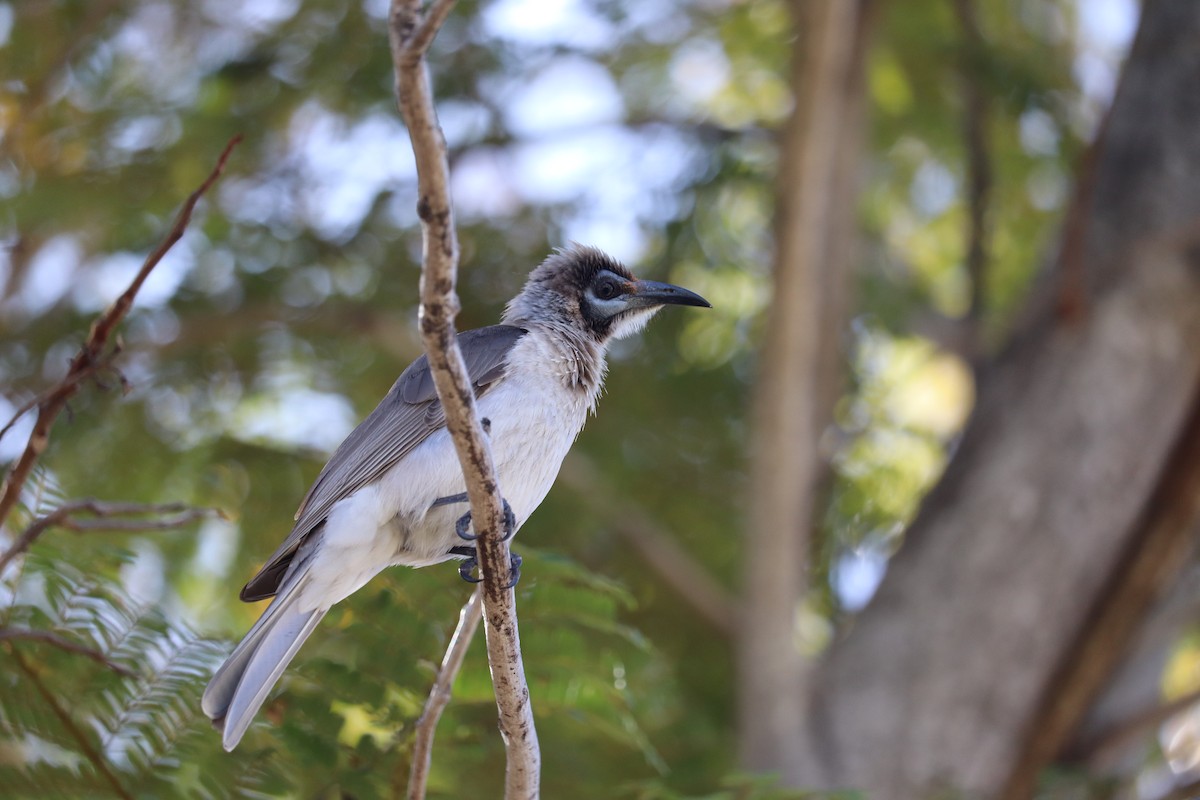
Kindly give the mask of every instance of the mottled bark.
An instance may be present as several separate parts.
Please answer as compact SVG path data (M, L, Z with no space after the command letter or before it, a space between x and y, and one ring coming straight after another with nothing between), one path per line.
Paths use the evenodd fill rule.
M471 382L457 341L454 323L459 307L456 285L459 250L450 193L446 144L434 107L432 87L424 55L454 4L454 0L436 0L422 10L420 0L392 0L388 23L399 110L408 129L418 171L418 211L423 233L420 322L421 337L451 436L462 467L477 537L475 544L480 573L486 642L502 737L507 755L504 797L508 800L532 800L540 795L541 755L522 658L514 592L510 583L510 549L503 535L502 499L490 446L479 418Z
M1200 395L1200 101L1194 82L1200 71L1200 5L1188 0L1151 0L1125 72L1097 160L1084 242L1088 315L1076 319L1060 317L1044 292L1031 299L1037 312L1004 354L982 376L976 413L944 478L928 499L873 601L828 653L811 683L806 744L797 759L810 785L861 787L876 799L925 797L939 789L996 797L1026 797L1037 770L1061 750L1133 638L1135 623L1165 587L1187 553L1186 535L1196 521L1194 436Z

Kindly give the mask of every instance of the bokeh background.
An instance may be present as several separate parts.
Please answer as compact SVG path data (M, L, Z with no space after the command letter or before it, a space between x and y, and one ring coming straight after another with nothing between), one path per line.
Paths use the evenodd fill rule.
M212 667L262 610L236 601L237 589L288 532L293 511L327 456L421 351L415 326L420 247L412 153L394 106L384 0L17 0L0 6L0 422L60 376L96 314L120 293L232 134L246 136L188 231L149 279L123 329L119 374L82 393L60 421L8 537L34 514L74 496L215 506L229 517L148 536L48 533L0 582L3 624L48 627L143 666L135 679L39 643L11 642L39 678L5 667L0 678L0 783L6 796L106 796L116 790L95 767L97 753L130 796L382 797L403 790L414 723L468 588L452 566L389 571L328 615L237 752L227 756L199 713L198 695ZM785 791L739 768L736 599L762 553L745 548L752 394L772 289L778 134L794 107L789 64L802 36L783 1L462 1L432 47L431 66L450 158L462 248L460 329L490 324L544 254L573 240L602 247L647 277L683 284L713 301L711 312L663 313L643 336L613 348L607 391L556 487L516 542L526 561L517 599L549 797L774 797ZM924 495L937 482L974 406L973 361L1001 351L1058 240L1080 165L1108 110L1141 12L1136 0L999 0L976 3L973 34L945 0L875 2L863 63L866 124L855 198L852 314L835 338L843 370L833 419L818 443L829 473L820 495L806 594L796 609L796 647L816 654L872 596ZM434 748L433 797L495 797L504 762L483 648L475 642ZM967 85L987 105L987 288L976 297L966 255L972 229ZM1147 797L1174 779L1167 736L1143 750L1116 784ZM1200 650L1182 645L1164 675L1164 697L1193 688ZM0 442L0 460L20 453L33 423L26 414ZM62 699L74 722L55 715L46 694ZM1061 780L1088 797L1090 776Z

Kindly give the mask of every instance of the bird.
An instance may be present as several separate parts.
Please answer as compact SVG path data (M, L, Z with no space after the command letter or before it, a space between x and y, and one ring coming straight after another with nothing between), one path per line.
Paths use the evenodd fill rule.
M299 505L292 531L240 593L243 602L274 599L215 673L202 696L201 709L221 732L223 747L229 752L239 743L279 678L328 610L389 566L423 567L458 559L462 576L469 581L475 562L465 481L435 389L426 355L406 368L377 407L338 446ZM712 307L703 297L678 285L638 279L626 266L597 248L574 244L554 251L530 273L521 291L508 303L499 324L457 334L491 450L504 500L506 537L512 536L546 497L571 446L595 409L607 370L606 351L611 342L637 333L665 305ZM519 577L520 557L513 557L510 585Z

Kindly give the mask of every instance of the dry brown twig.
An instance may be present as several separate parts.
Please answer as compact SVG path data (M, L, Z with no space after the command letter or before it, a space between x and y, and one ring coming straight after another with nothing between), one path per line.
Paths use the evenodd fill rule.
M135 675L133 671L111 660L103 652L71 640L49 631L20 628L0 628L0 641L33 641L45 643L64 651L82 655L105 666L120 675L126 677L131 677Z
M106 349L115 329L130 309L138 292L150 273L168 251L183 235L197 203L220 176L233 149L242 140L239 134L228 142L213 169L205 180L186 200L166 237L148 256L129 286L93 324L86 341L71 361L66 376L39 398L37 404L38 414L24 451L7 475L0 493L0 526L4 523L18 499L30 472L48 444L50 431L56 419L79 389L85 379L110 362L111 356Z
M481 618L482 596L478 587L461 610L457 626L451 638L434 683L422 712L415 726L415 737L412 754L412 768L410 773L407 796L411 800L422 800L425 796L436 729L441 716L452 696L453 683L460 669Z
M105 531L116 532L157 531L178 528L214 514L220 514L218 510L193 507L180 503L158 504L111 503L88 499L67 503L36 519L27 526L10 548L0 556L0 576L11 561L24 552L49 528L58 527L77 532ZM78 515L88 515L98 519L80 520Z
M425 52L453 6L453 0L436 0L422 13L419 0L392 0L389 22L389 36L396 81L399 109L408 129L417 167L419 197L417 207L423 230L420 331L435 383L464 473L476 535L477 558L480 570L488 654L507 759L505 797L512 800L539 796L540 753L521 656L514 592L508 586L510 551L501 534L503 516L500 493L490 447L479 420L470 381L455 337L454 318L460 306L455 291L458 247L449 191L449 175L446 145L436 115L430 82L424 59Z

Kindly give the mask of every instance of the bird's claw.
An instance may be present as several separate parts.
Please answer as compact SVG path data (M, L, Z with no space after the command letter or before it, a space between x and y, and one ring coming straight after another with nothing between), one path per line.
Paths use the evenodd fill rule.
M504 535L502 541L507 541L514 536L516 528L516 521L515 514L507 500L502 498L503 513ZM455 531L457 536L466 541L474 541L478 536L469 532L472 521L472 516L470 510L455 522Z
M518 583L521 576L521 572L520 568L523 560L521 556L514 553L510 553L510 575L508 583L504 587L505 590L514 588Z
M476 535L469 533L469 528L471 524L471 512L469 511L457 520L455 524L455 531L458 537L467 541L472 541L476 539Z
M459 573L461 578L468 583L476 584L482 582L482 577L474 577L471 573L478 565L477 559L473 556L471 556L462 561L459 567Z
M471 574L478 566L477 558L472 555L464 559L459 566L459 574L464 581L474 584L480 583L483 577L476 577ZM523 560L521 556L515 553L510 553L510 570L509 581L503 586L505 590L514 588L519 582L521 575L521 567Z
M504 520L504 535L501 541L509 541L515 534L517 524L515 514L507 500L502 499Z

